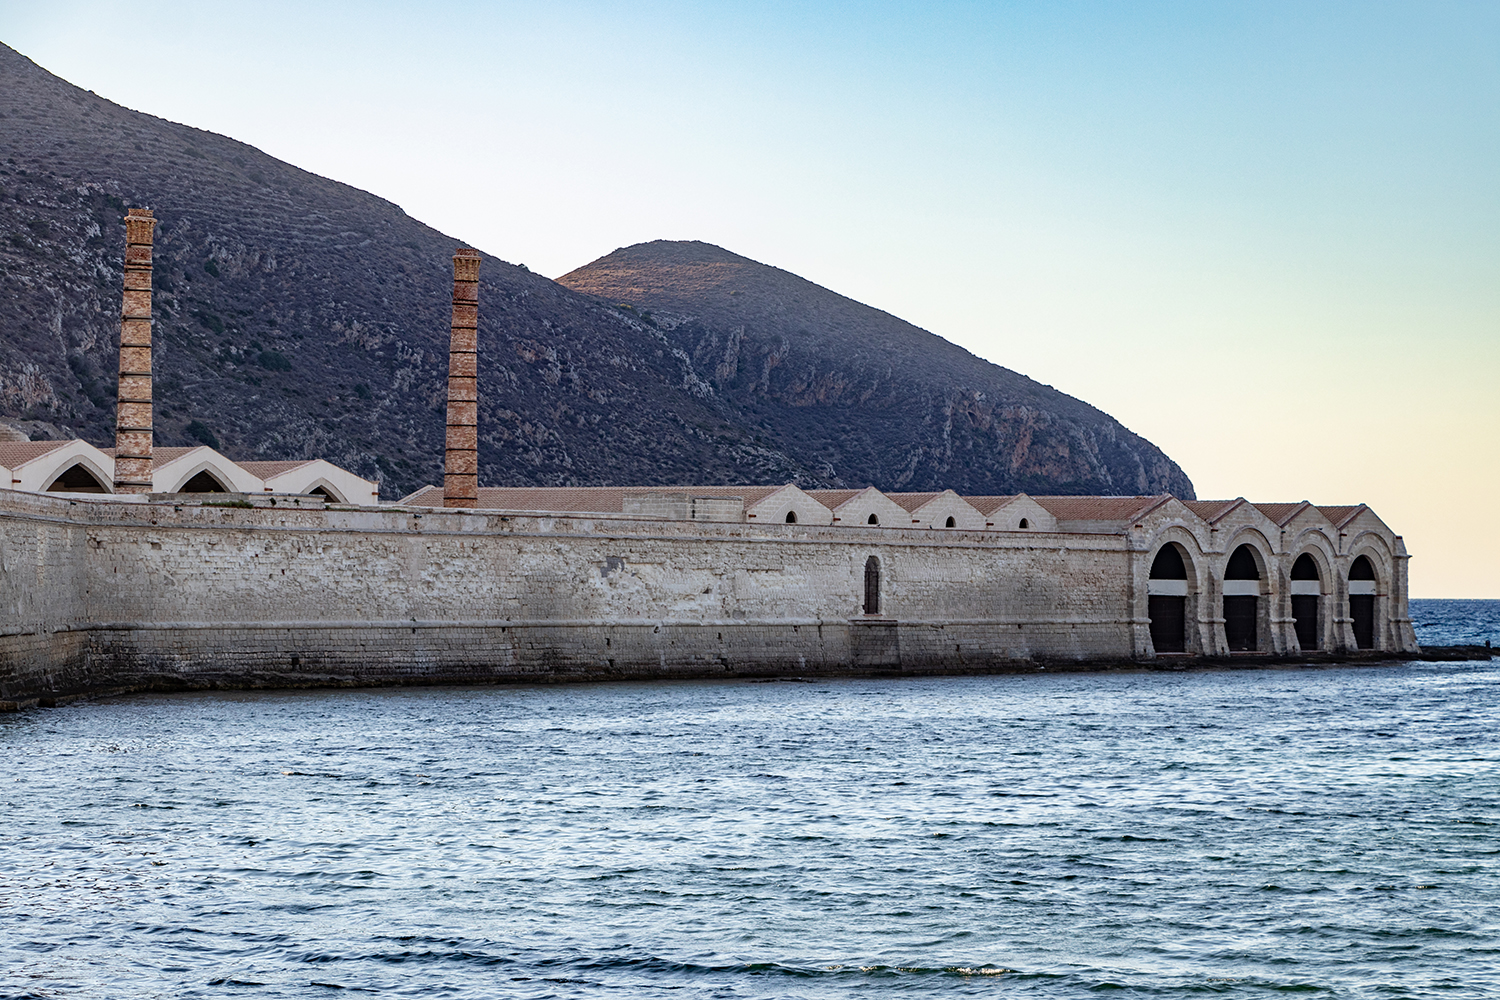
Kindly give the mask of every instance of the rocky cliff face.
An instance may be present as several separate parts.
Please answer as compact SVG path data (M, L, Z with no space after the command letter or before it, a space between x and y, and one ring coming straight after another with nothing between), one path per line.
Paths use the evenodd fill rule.
M1167 491L1191 499L1192 482L1165 454L1094 407L985 360L889 314L854 301L793 275L704 243L659 241L624 248L558 279L561 284L618 305L658 329L688 357L723 407L829 477L891 489L930 490L946 488L976 494L1009 492L1139 494Z
M212 444L239 459L323 457L380 481L386 498L441 479L451 252L459 245L380 198L290 166L240 142L125 109L61 80L0 44L0 400L0 417L33 429L57 429L112 445L124 209L152 207L156 215L156 438L158 445ZM568 277L582 292L487 256L482 264L480 348L481 482L486 485L642 485L714 481L958 489L1192 493L1185 476L1160 452L1090 407L970 356L938 338L786 274L698 244L683 251L738 263L742 276L697 292L682 285L682 263L650 246L622 251ZM662 298L652 316L647 294L617 295L600 268L624 254L640 287ZM851 353L838 346L872 316L894 332ZM947 360L908 380L912 336ZM811 309L800 317L797 298L746 281L754 273L794 283ZM721 291L733 304L710 307Z

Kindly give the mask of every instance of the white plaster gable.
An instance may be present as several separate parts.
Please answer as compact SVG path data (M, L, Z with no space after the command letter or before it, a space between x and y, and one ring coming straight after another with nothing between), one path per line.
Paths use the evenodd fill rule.
M1057 519L1029 495L1022 493L990 513L987 519L987 525L997 530L1011 531L1016 530L1057 531Z
M950 527L947 522L950 517L953 521L952 529L981 530L986 527L987 518L952 490L945 490L936 497L910 512L911 527L944 529Z
M83 440L74 440L65 442L37 457L14 465L5 485L13 489L44 493L62 475L75 465L82 465L107 492L113 492L114 460L109 454Z
M242 493L261 493L265 491L264 482L208 446L197 446L164 461L157 461L152 472L153 493L180 493L185 484L199 473L206 471L223 485L226 491Z
M265 491L274 493L309 494L320 487L331 494L335 502L354 504L377 504L379 497L379 484L364 479L325 460L319 459L306 462L272 475L266 476L263 480Z
M867 487L832 509L833 523L844 526L910 527L910 516L906 510L873 487ZM869 523L872 515L877 519L875 524Z
M797 524L828 525L832 523L834 513L816 499L794 485L788 484L760 500L746 507L746 519L763 523L788 523L788 513L795 515Z

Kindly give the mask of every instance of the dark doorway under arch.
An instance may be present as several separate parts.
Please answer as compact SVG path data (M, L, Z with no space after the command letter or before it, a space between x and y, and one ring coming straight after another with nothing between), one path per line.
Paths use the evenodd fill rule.
M51 492L96 493L100 494L109 493L108 489L80 462L70 467L58 476L46 490Z
M879 520L877 514L871 513L868 517L867 524L874 525L879 525Z
M1375 645L1375 627L1376 577L1373 565L1367 557L1361 556L1354 560L1349 573L1349 609L1356 646L1360 649L1373 649Z
M1321 581L1316 562L1309 553L1304 553L1295 560L1291 573L1291 609L1298 641L1302 650L1315 650L1321 647L1320 609L1321 601Z
M880 614L880 598L881 572L879 560L874 556L870 556L865 564L864 577L864 586L865 592L863 608L865 614L870 615Z
M956 526L956 520L952 515L946 518L945 527L952 528Z
M1167 544L1159 551L1152 564L1148 586L1148 611L1152 643L1156 653L1180 653L1186 651L1186 629L1187 575L1184 561L1175 544Z
M795 511L788 511L785 518L785 523L793 524L797 522L797 516Z
M1259 584L1261 574L1252 547L1247 544L1234 549L1226 567L1223 606L1223 616L1225 620L1225 639L1231 653L1258 650ZM1246 585L1246 581L1254 581L1253 585Z
M223 484L206 470L202 470L186 481L178 492L185 493L224 493L228 491Z

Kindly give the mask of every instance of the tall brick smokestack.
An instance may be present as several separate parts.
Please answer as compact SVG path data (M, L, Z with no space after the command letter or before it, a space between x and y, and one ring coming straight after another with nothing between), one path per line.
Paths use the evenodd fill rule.
M152 257L155 220L150 209L129 209L126 218L126 243L120 344L114 493L149 493L152 489L152 449L153 441L151 332L152 322Z
M453 257L454 285L452 307L444 483L444 507L478 507L477 408L477 346L479 251L461 248Z

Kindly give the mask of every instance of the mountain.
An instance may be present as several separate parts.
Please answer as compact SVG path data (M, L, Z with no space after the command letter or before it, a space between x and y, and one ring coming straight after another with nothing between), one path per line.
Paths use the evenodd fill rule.
M1164 453L1096 408L992 363L890 314L849 299L788 272L701 242L656 241L621 249L558 279L560 284L631 310L690 358L725 408L799 458L832 476L898 490L954 489L962 493L1145 494L1166 491L1191 500L1191 480Z
M156 441L162 446L212 443L237 459L323 457L379 481L388 499L441 479L451 254L460 245L381 198L291 166L235 140L129 110L65 82L0 44L0 347L0 416L37 434L72 434L111 445L125 208L150 207L156 213L155 304ZM482 264L480 348L480 480L486 485L646 485L709 481L919 489L931 484L995 493L1018 487L1049 492L1192 492L1176 464L1095 409L979 360L934 337L794 277L701 245L686 245L814 290L853 317L876 316L893 325L893 349L916 335L955 358L951 385L903 383L905 361L865 345L857 357L818 353L858 328L831 326L816 312L764 322L728 322L705 303L647 314L646 295L622 298L602 286L577 290L486 255ZM680 285L681 266L667 263L651 283L643 248L628 248L568 276L573 284L618 258L637 261L643 289ZM899 410L914 400L949 402L916 418ZM983 424L1030 435L1023 448L997 431L969 431ZM993 456L951 454L1009 447ZM958 431L931 420L947 412ZM647 244L663 253L681 244Z

